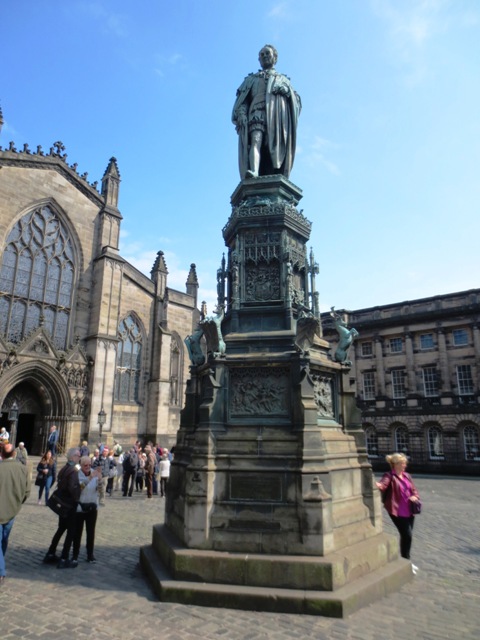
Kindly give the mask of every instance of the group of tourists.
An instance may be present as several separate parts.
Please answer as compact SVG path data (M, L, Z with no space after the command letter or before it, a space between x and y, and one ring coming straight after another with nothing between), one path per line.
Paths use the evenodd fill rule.
M95 530L99 506L105 505L105 496L111 496L115 490L121 490L124 497L132 496L134 488L140 493L145 487L147 498L151 498L155 495L166 496L172 453L166 449L150 442L144 448L138 440L126 453L116 440L111 448L102 443L91 453L87 441L83 441L80 447L68 449L66 464L57 472L57 455L58 431L54 426L50 431L46 450L36 468L35 484L38 488L38 505L44 503L58 513L58 524L43 561L48 564L56 564L59 569L77 567L80 552L83 530L86 530L86 542L87 562L95 563ZM15 517L30 494L32 469L28 463L28 454L22 442L16 450L8 441L9 435L3 428L4 435L0 457L0 587L6 579L5 557L10 533ZM64 533L65 537L59 557L57 550Z
M138 491L143 490L143 483L139 488L138 477L144 478L148 499L158 494L158 476L160 475L160 496L165 497L170 468L171 455L169 451L151 443L142 448L139 440L124 454L122 447L116 440L111 448L100 442L91 455L87 440L80 447L70 449L67 453L67 464L58 472L56 496L64 508L63 513L59 513L59 524L44 558L46 564L56 563L59 569L77 567L84 527L86 532L87 563L97 563L94 553L95 541L95 530L99 506L105 505L105 495L112 496L113 492L121 486L123 496L132 496L134 485ZM41 504L42 487L47 494L47 484L51 473L55 479L55 463L50 464L50 452L46 451L37 468L37 479L39 483L39 504ZM60 556L57 556L57 547L64 533L66 533ZM42 473L45 479L42 485Z
M125 454L121 453L120 458L123 469L122 492L123 497L132 497L134 489L138 492L142 492L145 485L147 494L147 498L151 498L155 495L160 495L160 497L165 497L170 473L170 464L173 457L172 453L167 449L151 443L147 444L142 451L140 442L136 442Z

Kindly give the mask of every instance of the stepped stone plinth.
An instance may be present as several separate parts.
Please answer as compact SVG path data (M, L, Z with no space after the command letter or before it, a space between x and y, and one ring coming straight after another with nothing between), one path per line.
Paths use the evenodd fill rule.
M381 503L363 445L352 393L344 387L348 365L332 358L330 346L323 338L315 284L316 264L306 247L312 225L297 207L303 193L284 176L276 175L243 180L232 195L232 212L223 230L228 256L218 273L218 306L216 314L200 323L208 351L206 359L194 354L167 493L165 526L154 527L152 545L141 550L141 562L159 597L165 601L260 610L344 616L396 589L412 577L410 562L399 558L397 540L382 532Z

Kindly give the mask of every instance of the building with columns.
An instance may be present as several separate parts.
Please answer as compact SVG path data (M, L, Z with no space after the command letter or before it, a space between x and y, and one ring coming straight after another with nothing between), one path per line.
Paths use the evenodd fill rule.
M351 368L345 380L355 392L365 434L368 457L374 468L385 468L385 455L393 451L406 452L413 470L472 473L479 473L480 466L480 288L467 291L352 311L339 311L348 326L356 329L360 333L350 350ZM326 339L335 340L335 335L329 314L322 314Z
M46 153L39 146L35 152L26 145L19 151L12 142L7 149L0 148L0 391L1 423L16 442L22 440L31 453L38 454L44 450L49 429L54 424L59 428L61 448L75 446L85 438L92 445L100 439L111 443L115 439L127 445L137 438L150 439L166 446L174 442L183 401L188 368L188 356L183 339L195 329L200 316L197 306L198 284L195 265L191 265L184 292L168 287L168 272L163 253L159 252L148 278L119 255L119 239L122 216L118 208L120 176L116 160L111 158L99 186L87 180L87 174L79 175L75 164L69 166L62 142L58 142Z

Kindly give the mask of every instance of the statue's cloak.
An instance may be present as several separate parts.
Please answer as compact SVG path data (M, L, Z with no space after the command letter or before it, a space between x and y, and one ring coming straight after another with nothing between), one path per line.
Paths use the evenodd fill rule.
M288 78L274 71L269 73L266 90L266 138L261 156L260 169L260 175L282 174L288 178L292 168L295 155L297 122L301 107L300 98L295 92ZM240 107L245 104L246 106L245 114L248 118L249 95L259 74L249 74L237 91L237 97L233 109L232 120L237 124ZM244 179L249 166L249 143L248 126L239 128L239 168L241 179ZM287 94L280 93L283 89ZM268 147L268 154L264 151Z

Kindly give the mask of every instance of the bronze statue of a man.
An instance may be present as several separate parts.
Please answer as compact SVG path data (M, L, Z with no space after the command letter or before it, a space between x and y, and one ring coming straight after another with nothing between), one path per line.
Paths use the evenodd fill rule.
M264 45L259 54L259 61L263 70L248 75L239 88L233 109L232 120L239 136L239 167L241 179L257 177L263 175L281 174L288 178L291 171L295 155L297 122L301 107L300 97L294 90L288 77L279 73L274 69L278 56L277 50L271 45Z

